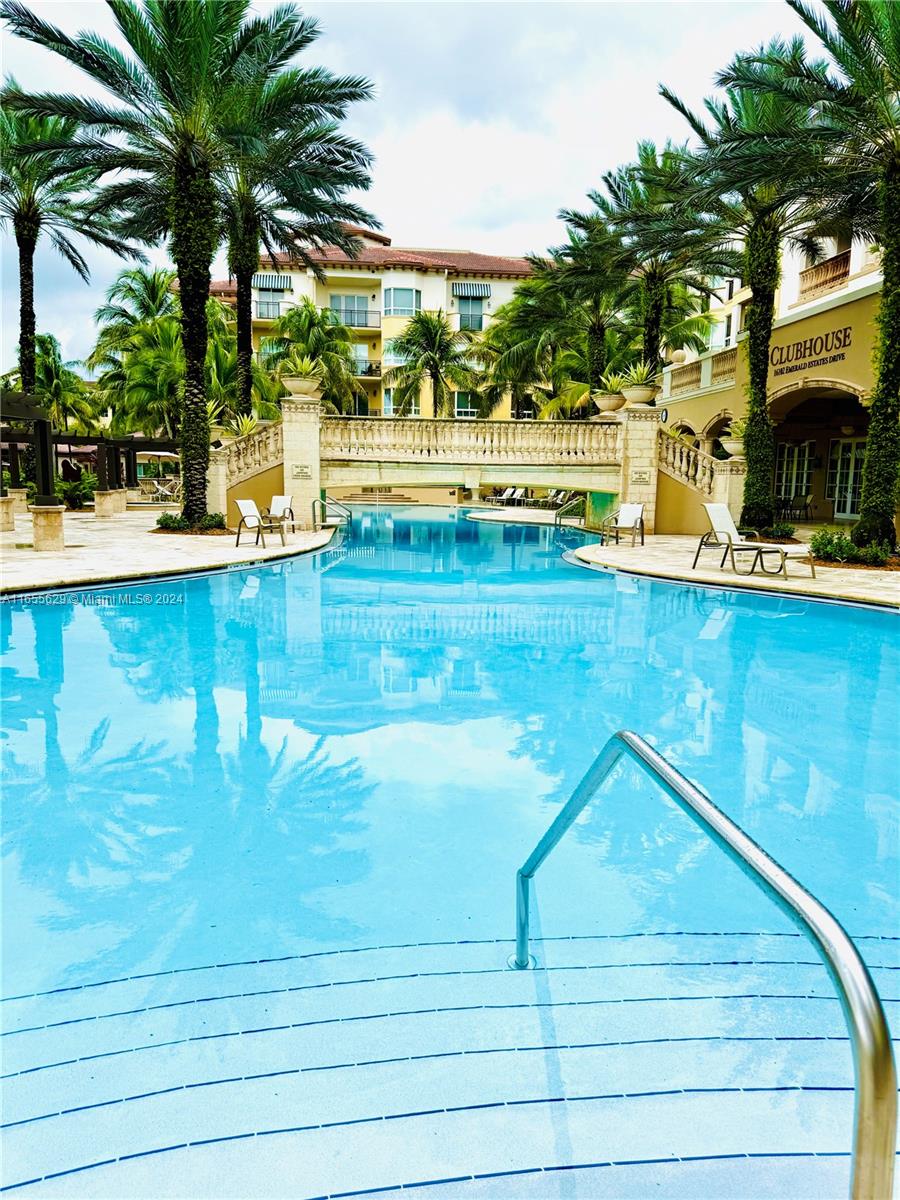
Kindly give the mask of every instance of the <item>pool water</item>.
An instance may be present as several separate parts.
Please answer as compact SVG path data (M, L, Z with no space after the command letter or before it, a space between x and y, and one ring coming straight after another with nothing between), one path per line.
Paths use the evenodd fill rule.
M15 600L2 604L4 1186L35 1196L333 1196L426 1183L447 1196L802 1194L839 1194L848 1172L852 1075L840 1008L812 949L738 870L635 767L624 766L543 866L533 895L538 972L510 973L515 872L612 732L627 727L645 736L835 913L856 938L895 1025L898 991L898 661L897 618L883 611L664 583L583 569L562 557L575 532L470 521L462 511L417 507L356 511L350 535L322 554L193 577Z

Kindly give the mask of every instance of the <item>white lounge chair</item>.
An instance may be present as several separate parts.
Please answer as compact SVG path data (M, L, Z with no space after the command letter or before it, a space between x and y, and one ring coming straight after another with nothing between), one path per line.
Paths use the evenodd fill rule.
M256 545L261 541L264 549L266 545L264 534L266 530L278 530L283 545L285 545L284 528L284 520L261 515L256 504L253 500L237 500L236 503L241 515L237 531L236 546L240 545L240 537L243 530L256 531Z
M509 499L513 496L515 489L513 486L507 487L503 494L485 497L488 504L505 505Z
M769 575L781 574L787 579L787 560L794 559L805 561L810 568L812 578L815 578L814 559L809 545L784 545L747 540L746 533L759 538L757 531L748 529L738 530L727 506L721 503L708 503L704 505L712 529L701 537L691 569L696 569L701 552L710 547L723 550L720 568L724 568L726 560L730 558L731 568L735 573L748 575L753 573L758 566L763 573ZM752 554L750 570L739 570L735 554ZM765 555L778 557L778 566L774 571L765 567Z
M292 506L292 495L274 495L266 514L272 521L279 520L285 524L290 523L291 531L295 533L295 518Z
M644 546L644 528L643 511L644 505L640 503L626 503L602 522L601 531L606 545L612 538L619 544L620 533L631 534L631 545L634 546L638 535L640 535L641 545Z

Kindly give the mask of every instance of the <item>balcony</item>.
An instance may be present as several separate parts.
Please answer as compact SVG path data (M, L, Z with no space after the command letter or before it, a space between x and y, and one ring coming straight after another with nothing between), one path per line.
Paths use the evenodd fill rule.
M351 328L381 328L381 310L342 309L326 308L322 310L331 313L344 325Z
M800 273L799 301L806 301L844 285L850 277L850 250L846 250L805 270Z
M381 364L380 360L360 360L355 361L354 373L357 378L379 378L381 375Z
M281 311L281 303L276 301L259 301L256 305L256 318L266 320L273 320L279 318Z
M701 363L696 361L676 368L671 372L671 383L670 394L674 396L686 392L699 389L701 380Z

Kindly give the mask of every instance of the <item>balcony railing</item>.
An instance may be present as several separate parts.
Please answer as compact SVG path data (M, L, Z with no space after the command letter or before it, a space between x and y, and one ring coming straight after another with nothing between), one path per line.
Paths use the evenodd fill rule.
M732 347L717 354L712 358L711 373L711 383L716 384L729 382L735 379L737 359L737 347Z
M672 372L671 381L671 395L676 395L699 388L701 380L701 364L699 360L677 368Z
M381 364L380 360L360 360L355 360L355 365L354 372L357 377L380 377L381 373Z
M256 316L260 319L275 319L280 316L281 304L276 301L258 301L256 307Z
M801 272L799 295L801 301L842 286L848 280L850 272L850 251L846 250Z
M327 308L323 311L332 312L343 325L354 328L381 328L381 310L342 309Z

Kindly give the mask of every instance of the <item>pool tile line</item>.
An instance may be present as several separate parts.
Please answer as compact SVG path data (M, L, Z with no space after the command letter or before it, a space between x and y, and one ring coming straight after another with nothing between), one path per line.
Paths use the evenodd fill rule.
M162 971L141 973L104 980L0 997L0 1003L22 1001L71 992L187 973L280 963L371 952L460 946L507 945L515 941L511 938L495 938L416 942L345 948L301 954L242 960L169 969ZM663 937L728 937L803 938L801 933L758 931L676 931L669 930L614 934L563 935L531 938L533 942L562 942L592 940L607 941ZM890 935L852 935L854 941L900 941L900 936Z
M721 1161L850 1158L849 1153L841 1151L779 1152L773 1151L707 1155L676 1156L660 1158L611 1160L561 1165L550 1165L493 1172L484 1172L455 1177L445 1177L428 1180L394 1184L373 1188L323 1194L305 1198L305 1200L351 1200L355 1197L444 1185L463 1182L477 1182L490 1179L510 1178L528 1175L549 1174L567 1171L592 1170L650 1165L673 1165Z
M223 1001L245 999L376 983L405 981L415 979L476 976L492 974L508 975L510 970L505 967L492 968L462 969L448 971L408 973L348 980L340 980L193 998L130 1009L76 1017L35 1026L29 1026L0 1032L0 1037L5 1038L75 1025ZM821 960L800 960L730 959L726 960L689 960L622 963L538 965L531 972L587 971L695 967L705 968L741 966L801 966L825 969ZM900 970L900 966L870 964L870 970Z
M666 1096L767 1094L784 1093L853 1093L854 1087L804 1085L787 1085L772 1087L679 1088L636 1092L607 1093L497 1101L471 1105L450 1106L369 1117L260 1130L193 1141L188 1141L131 1153L93 1163L70 1168L0 1187L1 1193L100 1167L200 1146L263 1137L319 1131L356 1125L381 1123L393 1120L407 1120L430 1116L453 1115L474 1111L564 1103L640 1100ZM460 1181L470 1177L461 1175Z
M603 1042L559 1043L537 1046L491 1047L487 1048L438 1052L431 1054L361 1061L357 1063L347 1063L287 1068L264 1072L193 1082L76 1106L0 1124L0 1129L10 1129L100 1108L111 1107L180 1092L239 1083L365 1066L372 1066L455 1057L459 1058L490 1054L549 1052L592 1049L610 1049L652 1045L663 1046L684 1044L731 1043L847 1043L848 1037L833 1035L698 1035L678 1037L616 1040Z

